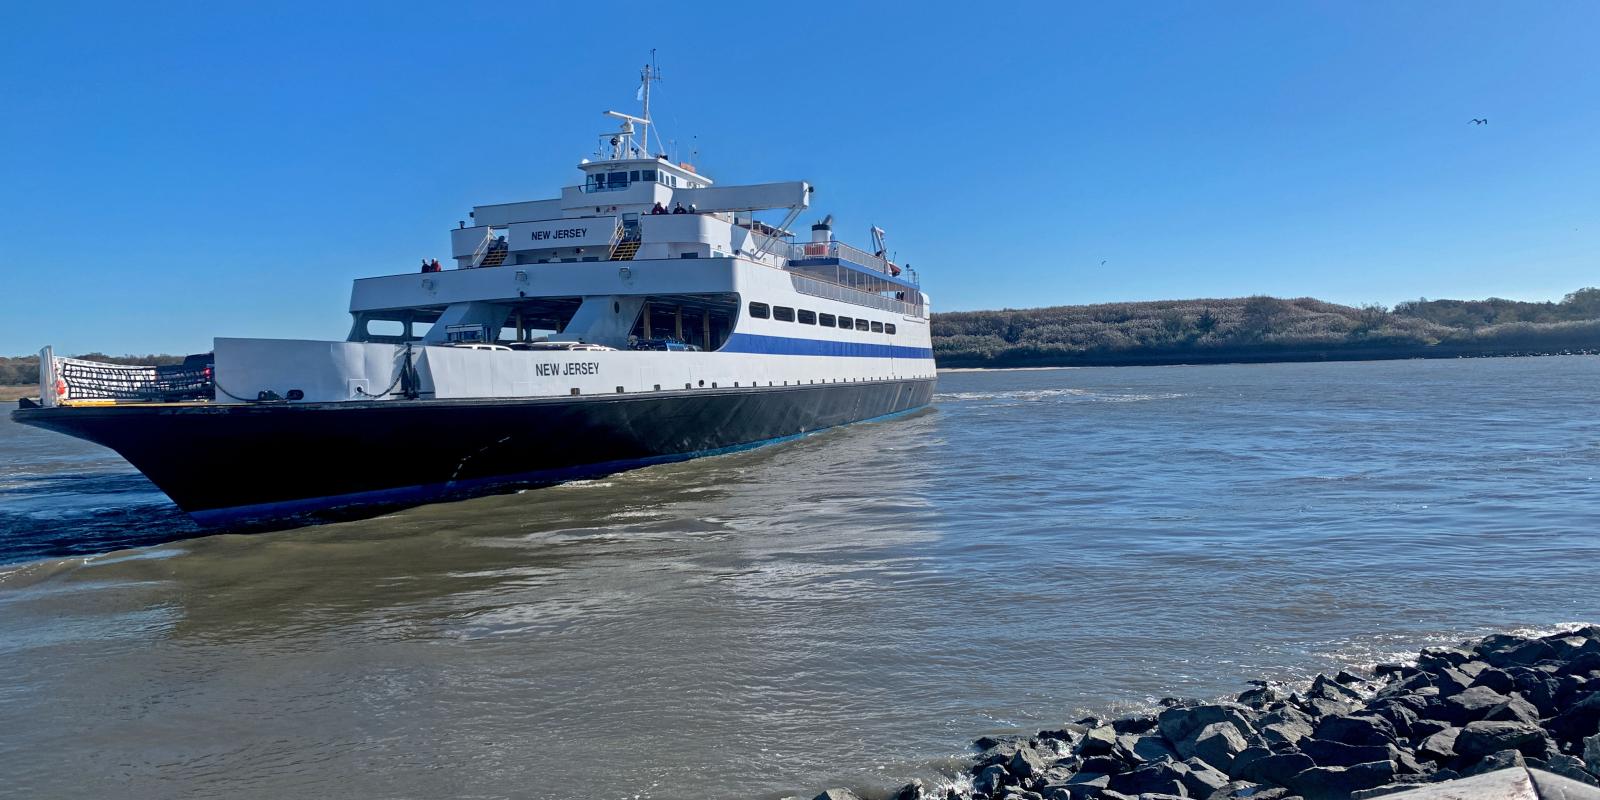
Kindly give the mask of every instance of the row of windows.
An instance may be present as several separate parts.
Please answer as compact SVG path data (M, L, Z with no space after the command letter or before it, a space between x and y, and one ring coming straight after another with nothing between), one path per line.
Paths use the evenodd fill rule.
M664 171L659 171L652 169L588 174L584 190L592 192L627 188L631 183L644 182L658 182L669 187L678 187L679 183L677 177ZM684 186L688 188L698 188L700 184L690 181L685 181Z
M818 325L893 335L897 332L895 324L823 313L781 306L770 306L766 303L752 302L748 305L750 317L811 325Z

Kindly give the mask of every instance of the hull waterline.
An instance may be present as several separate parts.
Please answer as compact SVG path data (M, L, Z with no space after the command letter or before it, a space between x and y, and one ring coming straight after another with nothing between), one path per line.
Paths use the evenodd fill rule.
M935 380L919 379L778 387L551 398L238 405L114 405L23 409L12 412L15 421L88 440L116 450L201 524L222 525L285 518L333 508L419 503L490 490L503 485L547 482L744 449L837 426L917 410L931 401Z

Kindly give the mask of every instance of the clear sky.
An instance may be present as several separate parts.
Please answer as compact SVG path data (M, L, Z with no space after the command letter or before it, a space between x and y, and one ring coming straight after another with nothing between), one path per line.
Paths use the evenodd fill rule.
M638 68L655 46L664 75L654 103L663 131L716 181L733 183L804 179L816 184L813 211L836 214L840 238L865 245L869 224L885 227L899 259L917 266L938 310L1269 293L1359 303L1434 297L1553 299L1600 278L1600 2L1271 2L786 4L638 3L80 3L52 1L0 5L0 354L27 353L51 342L64 352L202 352L214 335L343 338L350 279L412 270L422 257L448 258L448 231L475 204L553 197L609 124L601 110L633 110Z

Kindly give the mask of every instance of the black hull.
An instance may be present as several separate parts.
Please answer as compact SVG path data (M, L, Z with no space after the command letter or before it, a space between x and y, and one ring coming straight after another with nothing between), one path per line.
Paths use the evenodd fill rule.
M21 409L13 412L15 421L85 439L116 450L199 522L213 524L290 516L336 506L412 503L475 492L501 484L550 481L717 453L919 408L930 403L935 381L923 379L782 387L550 398L303 404L93 406Z

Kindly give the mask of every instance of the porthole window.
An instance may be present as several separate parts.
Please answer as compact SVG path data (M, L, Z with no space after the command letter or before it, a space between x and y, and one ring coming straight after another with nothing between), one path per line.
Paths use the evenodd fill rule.
M862 319L855 319L855 329L858 331L870 331L870 326L868 320Z
M813 325L817 324L817 314L809 310L801 309L797 311L797 321L802 324Z
M839 316L837 322L838 327L842 329L850 329L853 327L854 323L853 319L849 317Z
M770 308L767 303L751 302L749 305L749 312L751 317L761 319L766 319L770 318Z
M893 336L896 332L896 326L891 323L885 323L884 328L885 333Z
M837 323L835 315L825 313L819 314L819 321L820 325L828 327L835 327Z
M876 333L880 333L884 332L884 328L883 323L875 321L870 323L871 331Z
M778 321L791 322L795 322L795 310L789 307L777 306L772 308L773 314L773 318Z

